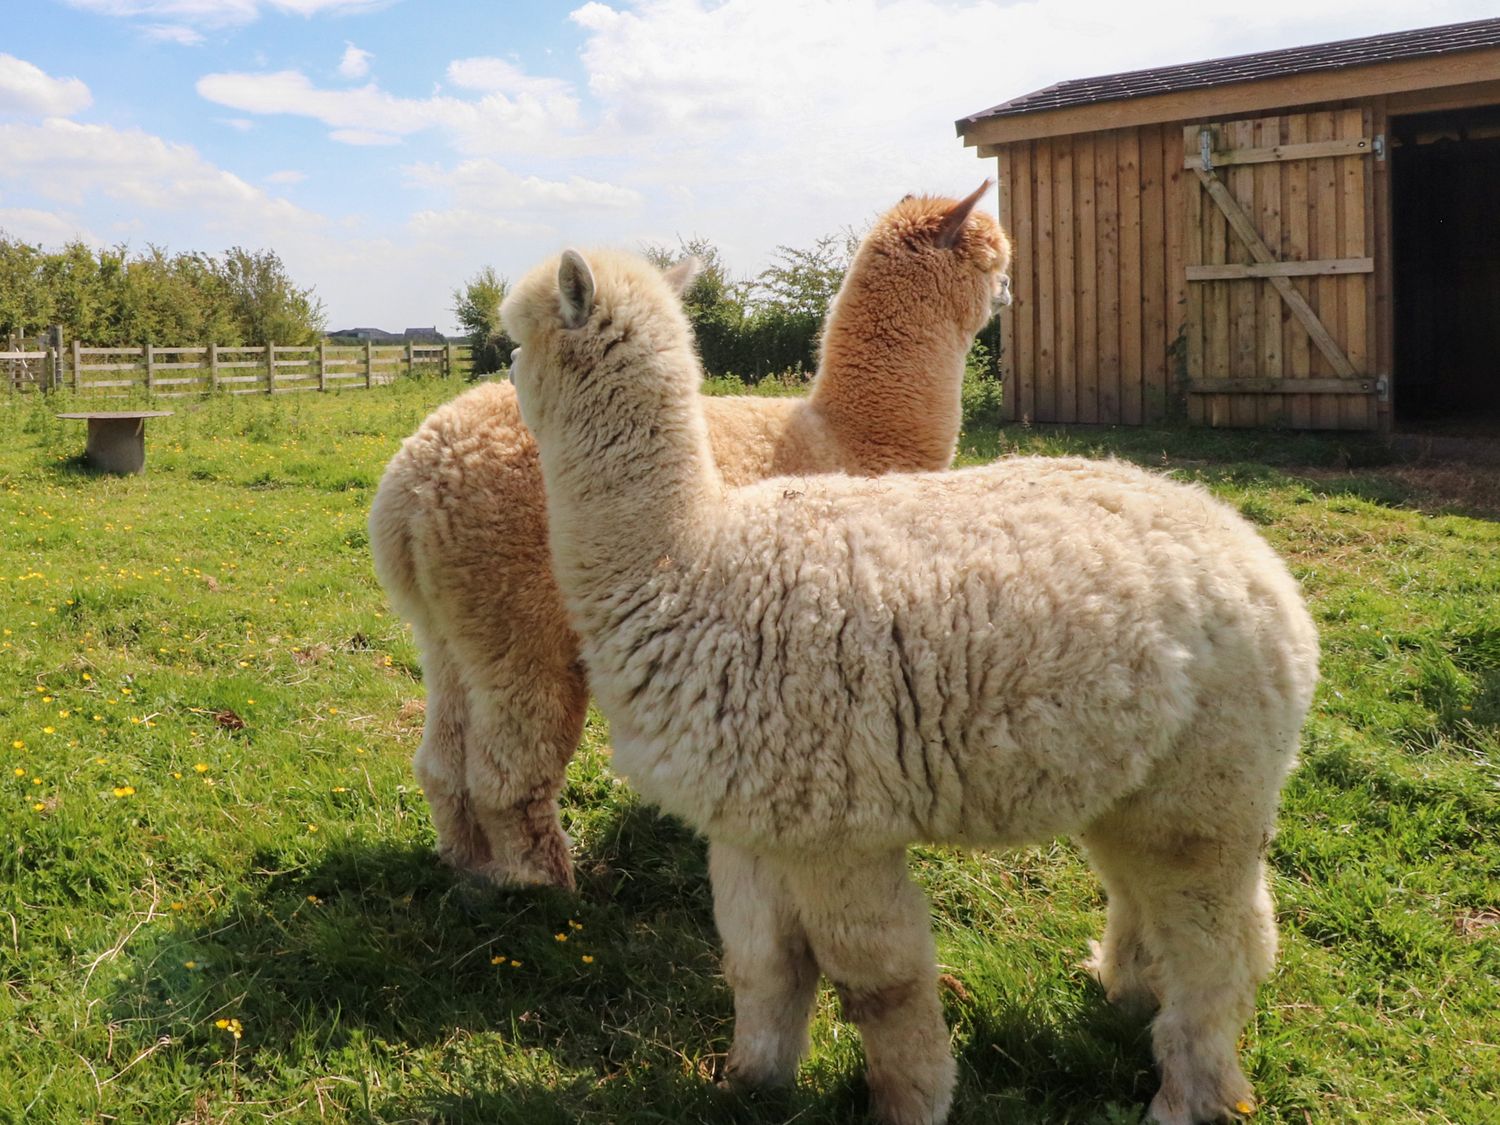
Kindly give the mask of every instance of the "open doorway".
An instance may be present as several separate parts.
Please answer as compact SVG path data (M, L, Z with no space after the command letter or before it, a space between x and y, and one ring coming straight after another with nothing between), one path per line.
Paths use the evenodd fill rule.
M1481 108L1396 118L1391 122L1395 343L1395 407L1397 424L1492 433L1500 424L1500 210L1500 105Z

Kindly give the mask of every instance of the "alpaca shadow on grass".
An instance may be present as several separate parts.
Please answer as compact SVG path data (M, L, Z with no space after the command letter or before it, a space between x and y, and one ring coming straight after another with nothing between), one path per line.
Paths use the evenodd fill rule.
M546 889L500 890L470 881L439 865L426 844L354 843L332 845L310 864L289 849L254 855L244 891L206 916L179 915L138 945L111 1004L114 1017L150 1023L153 1037L169 1036L183 1066L208 1070L223 1063L226 1033L213 1021L233 1016L245 1029L236 1054L244 1082L280 1084L288 1071L346 1077L323 1093L370 1120L516 1123L689 1121L754 1125L795 1120L802 1124L864 1121L867 1097L856 1054L823 1061L794 1093L746 1096L716 1089L732 1029L732 999L720 976L703 845L679 823L635 805L592 825L577 856L578 893ZM973 1005L949 997L949 1020L960 1027L962 1077L954 1125L993 1121L998 1105L1017 1121L1134 1121L1124 1108L1150 1096L1150 1061L1139 1022L1124 1021L1091 990L1080 1013L1030 1012L1001 996Z

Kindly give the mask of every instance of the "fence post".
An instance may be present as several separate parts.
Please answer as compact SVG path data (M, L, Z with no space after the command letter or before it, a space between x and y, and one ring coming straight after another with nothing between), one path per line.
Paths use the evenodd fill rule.
M265 344L267 377L267 395L274 395L275 387L275 344L269 341Z
M146 392L149 397L153 396L155 391L155 367L154 346L149 343L145 345L146 377Z
M218 348L217 344L211 342L208 348L208 352L211 393L217 393L219 389L219 369Z
M372 388L373 384L373 346L372 341L367 339L365 345L364 365L365 383L366 389Z
M72 389L76 395L80 390L81 343L76 337L72 342L72 366L71 375Z
M320 392L326 391L327 360L326 356L327 342L326 338L319 341L318 350L318 388Z
M50 339L45 350L45 356L43 364L44 379L43 392L47 393L56 390L58 381L58 353Z
M61 389L62 383L62 369L64 349L64 328L60 325L53 325L49 333L52 351L50 389L55 391Z
M443 368L442 375L444 379L451 378L454 373L454 345L450 342L446 342L444 346L443 357Z

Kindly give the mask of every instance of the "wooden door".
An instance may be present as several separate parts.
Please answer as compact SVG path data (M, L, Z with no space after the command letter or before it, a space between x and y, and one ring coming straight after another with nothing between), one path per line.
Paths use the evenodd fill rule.
M1283 426L1298 429L1375 429L1379 400L1388 390L1387 373L1376 372L1374 164L1378 147L1368 111L1356 109L1296 113L1184 127L1185 188L1184 254L1187 288L1185 351L1189 416L1213 426Z

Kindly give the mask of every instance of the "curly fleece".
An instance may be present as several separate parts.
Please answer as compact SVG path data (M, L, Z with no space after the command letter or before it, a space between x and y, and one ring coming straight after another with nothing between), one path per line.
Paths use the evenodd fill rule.
M424 736L413 765L431 806L440 855L454 866L498 883L573 884L572 862L556 809L566 766L578 743L587 707L587 683L548 562L546 511L535 444L521 421L510 385L484 383L435 411L392 458L369 515L375 568L397 611L414 626L428 692ZM861 245L827 319L818 378L808 399L716 398L703 400L711 445L724 479L740 484L782 472L875 474L894 469L941 468L951 462L961 420L960 390L965 352L989 314L1009 261L1009 244L994 217L975 209L988 184L968 198L908 197L879 218Z
M864 1036L875 1117L888 1123L943 1120L953 1084L924 904L904 874L904 848L913 841L1008 846L1072 833L1083 841L1110 894L1108 928L1090 963L1115 1001L1160 1009L1152 1029L1162 1086L1150 1109L1154 1120L1175 1125L1248 1111L1252 1097L1234 1051L1276 947L1262 860L1317 677L1317 636L1294 579L1253 527L1205 491L1117 462L1019 457L976 469L878 478L784 477L732 490L715 465L695 388L699 375L682 310L658 277L631 255L568 253L530 273L503 305L502 318L524 350L514 375L524 416L536 436L549 501L554 568L615 746L615 764L646 796L710 837L717 911L738 1018L730 1072L750 1082L785 1081L801 1051L817 968L833 979Z

